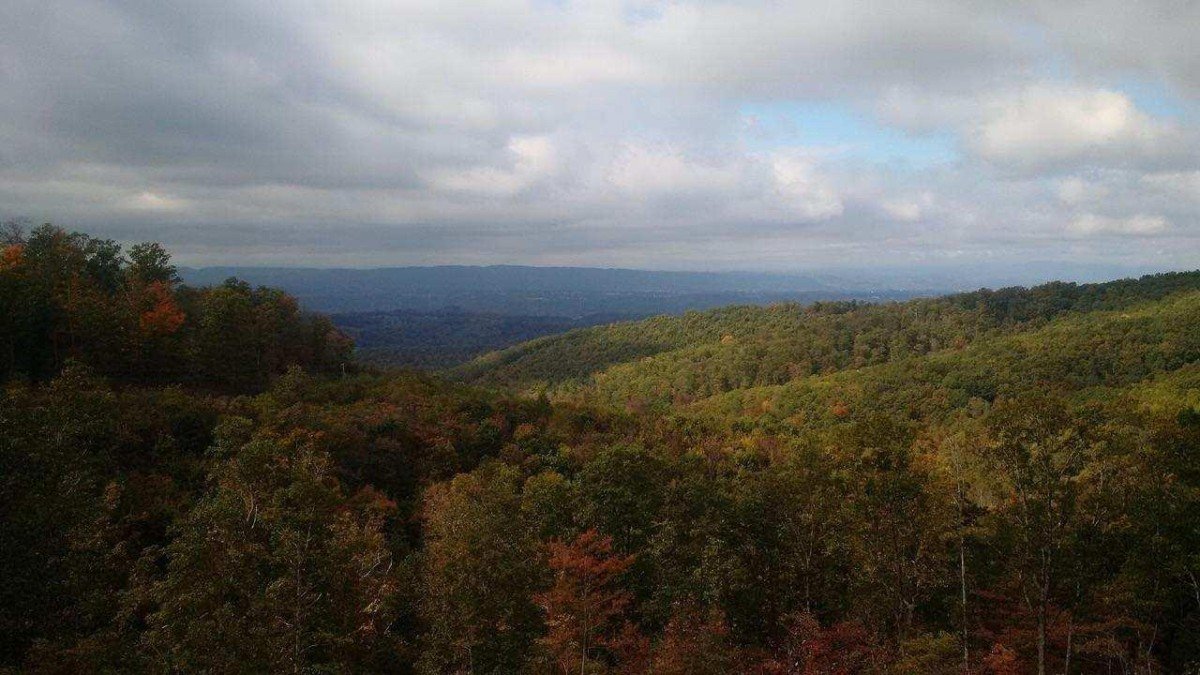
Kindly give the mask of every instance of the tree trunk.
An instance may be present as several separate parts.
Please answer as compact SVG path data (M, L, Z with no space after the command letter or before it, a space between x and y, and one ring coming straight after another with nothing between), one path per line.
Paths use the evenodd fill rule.
M967 600L967 592L965 558L965 553L964 546L961 534L959 540L960 576L960 586L962 621L962 642L963 672L968 674L970 670L969 645L969 632L967 616L968 607Z
M1069 619L1066 650L1064 668L1064 675L1069 675L1070 671L1071 659L1073 648L1073 617Z
M1039 611L1037 633L1037 661L1038 665L1037 669L1038 675L1045 675L1046 630L1044 614Z
M963 484L959 481L957 487L957 496L959 515L958 548L959 548L960 595L962 619L962 641L963 673L970 673L968 613L968 602L965 555L965 538L963 532L965 524Z
M1047 617L1048 592L1044 584L1041 590L1038 610L1037 625L1037 647L1038 675L1045 675L1046 669Z

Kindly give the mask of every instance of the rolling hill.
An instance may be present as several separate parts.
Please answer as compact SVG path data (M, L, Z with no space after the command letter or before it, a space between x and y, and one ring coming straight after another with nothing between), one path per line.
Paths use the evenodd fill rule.
M1157 301L1200 289L1200 272L1162 274L1098 284L1051 283L1031 288L989 290L889 304L836 303L786 304L762 308L744 306L582 329L533 341L484 356L453 371L459 378L479 384L515 388L665 409L733 391L773 386L893 363L913 364L918 357L999 345L996 340L1047 329L1046 343L1071 342L1073 321L1136 307L1144 314L1180 310L1173 304L1153 305ZM1057 334L1054 322L1066 322Z

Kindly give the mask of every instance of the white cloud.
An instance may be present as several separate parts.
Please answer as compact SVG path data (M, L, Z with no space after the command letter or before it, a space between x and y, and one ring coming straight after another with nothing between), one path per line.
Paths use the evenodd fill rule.
M603 176L604 184L584 184L576 189L589 196L599 210L610 214L625 213L627 219L654 217L660 226L668 221L685 226L705 223L717 227L736 227L744 223L798 224L822 221L844 214L844 205L838 189L813 158L799 151L781 151L769 153L732 153L701 159L690 155L675 147L631 142L623 144Z
M644 196L669 195L686 195L690 193L717 191L723 193L736 187L741 178L736 167L729 165L706 164L686 158L678 149L667 146L656 147L639 144L627 144L613 162L608 178L610 183L626 193Z
M558 166L555 146L550 139L544 136L515 137L507 145L512 165L506 168L478 167L462 170L444 170L432 172L428 179L431 186L441 190L476 193L487 195L511 195L526 189L555 172Z
M912 83L900 83L887 87L873 103L873 109L880 118L887 123L914 133L929 133L961 128L978 120L981 94L973 91L946 92L915 87Z
M609 83L628 83L641 81L650 77L647 67L630 54L620 52L606 46L599 46L594 48L563 52L533 53L522 50L514 51L505 56L500 66L507 80L519 86L534 87L570 87Z
M1138 215L1122 218L1115 218L1092 214L1085 214L1072 221L1069 225L1069 230L1073 233L1080 235L1096 235L1103 234L1126 235L1153 235L1162 233L1170 227L1170 223L1162 216L1150 215Z
M784 207L802 219L809 220L819 220L841 215L844 211L844 204L830 182L819 174L813 162L802 157L784 154L775 156L770 162L777 192L781 196Z
M149 191L144 191L128 199L125 203L129 208L137 211L164 212L180 211L188 206L187 200L177 198Z
M914 223L923 219L934 204L934 196L929 191L920 195L887 200L883 201L879 206L888 217L901 222Z
M769 99L837 92L877 92L883 85L919 81L936 88L960 85L983 73L994 74L1026 62L1031 56L1028 46L1013 29L1018 18L1005 11L981 12L974 4L942 0L847 0L815 4L806 2L782 3L771 0L750 0L739 2L663 2L656 18L636 26L628 43L677 86L725 93L748 93Z
M1030 168L1072 165L1158 156L1173 153L1180 133L1172 126L1154 119L1138 109L1126 94L1104 89L1065 88L1040 86L998 97L988 104L971 140L973 149L984 158L998 163Z
M1194 96L1200 94L1200 51L1197 47L1195 26L1200 25L1200 4L1191 0L1034 0L1026 0L1020 4L1035 24L1043 27L1048 40L1065 48L1064 58L1085 74L1142 73L1163 81L1169 87Z
M1156 173L1141 176L1140 183L1143 187L1163 194L1170 198L1186 204L1200 204L1200 170L1193 171Z
M1109 194L1109 188L1105 185L1089 181L1079 177L1073 176L1058 181L1055 188L1058 199L1064 204L1073 206L1102 199Z
M635 253L655 266L806 264L844 255L938 257L1058 255L1157 261L1168 247L1174 260L1200 262L1200 144L1197 140L1200 46L1192 34L1200 3L1024 0L841 0L829 3L728 0L542 1L318 0L286 7L264 0L186 3L8 0L0 9L0 208L109 236L128 234L220 248L235 262L239 238L303 240L295 262L319 261L333 248L350 264L356 251L374 264L464 261L616 263ZM930 138L949 161L892 162ZM1090 235L1155 234L1145 240Z

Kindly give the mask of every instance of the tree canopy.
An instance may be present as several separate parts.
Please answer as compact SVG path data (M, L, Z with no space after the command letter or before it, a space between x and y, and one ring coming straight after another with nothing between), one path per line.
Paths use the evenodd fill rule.
M3 672L822 673L1187 673L1200 668L1200 276L1190 272L1096 285L1055 284L882 305L839 303L732 308L568 332L486 357L445 377L355 367L350 341L280 291L231 280L208 289L180 286L164 248L150 243L129 248L47 226L4 230L0 267L0 660Z

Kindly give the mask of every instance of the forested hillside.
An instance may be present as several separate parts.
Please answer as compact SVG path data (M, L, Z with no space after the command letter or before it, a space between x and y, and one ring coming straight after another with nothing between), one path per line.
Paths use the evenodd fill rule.
M1191 291L1172 298L1121 310L1098 312L1065 318L1024 333L982 340L967 347L829 375L802 378L780 386L747 388L695 404L704 416L723 413L768 423L786 419L802 423L817 423L831 415L866 409L925 420L937 420L975 400L990 401L1044 388L1080 398L1118 394L1131 385L1168 378L1200 361L1200 291ZM619 391L609 386L604 393L615 398L638 396L629 389ZM1198 392L1180 388L1177 394L1196 404Z
M659 402L685 402L735 389L778 384L802 377L874 365L973 344L978 340L1035 329L1061 316L1128 307L1188 290L1200 290L1200 272L1155 275L1103 284L1050 283L1030 289L1012 288L896 303L821 302L806 306L786 304L762 308L745 306L597 327L546 338L484 356L455 370L457 376L476 383L537 390L566 391L593 385L603 391L637 390L636 395Z
M0 423L0 672L646 673L659 674L1193 673L1200 663L1200 274L1172 274L1101 285L1055 284L893 304L739 307L573 331L492 354L458 371L486 388L405 372L370 372L353 364L348 340L280 291L229 281L209 289L179 286L166 252L152 243L130 248L47 227L9 235L0 252L0 344L4 347Z

